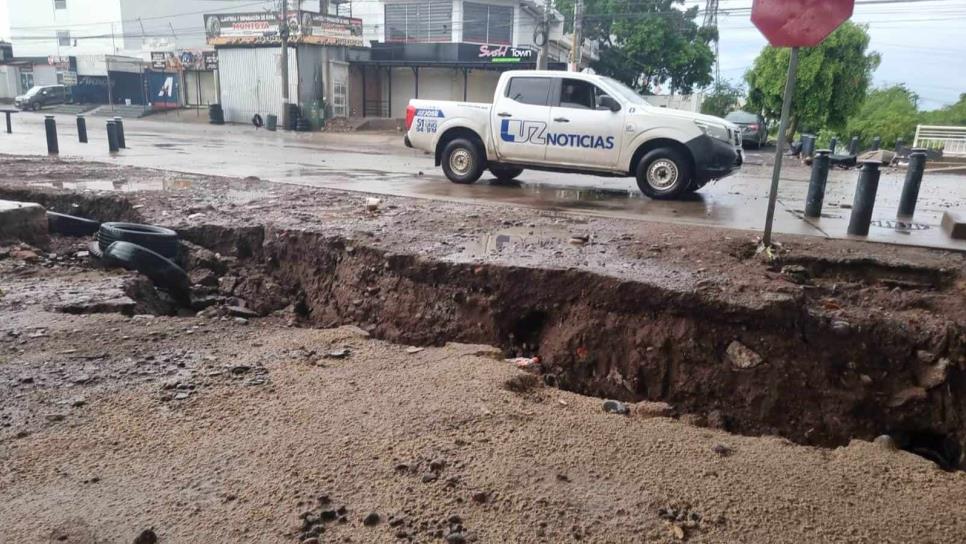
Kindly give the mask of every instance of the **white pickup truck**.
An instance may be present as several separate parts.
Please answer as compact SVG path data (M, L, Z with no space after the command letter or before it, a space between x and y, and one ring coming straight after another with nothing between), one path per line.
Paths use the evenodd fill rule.
M454 183L475 183L487 168L500 181L515 179L525 168L610 176L635 176L640 190L654 199L673 199L735 172L743 161L740 130L736 125L716 117L651 106L633 90L614 79L590 74L554 71L508 71L501 75L492 104L413 99L406 110L406 146L434 153L436 163Z

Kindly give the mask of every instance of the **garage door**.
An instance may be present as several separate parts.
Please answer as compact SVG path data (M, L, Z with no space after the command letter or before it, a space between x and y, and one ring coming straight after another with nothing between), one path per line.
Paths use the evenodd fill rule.
M256 112L264 117L268 114L275 114L281 119L282 90L280 77L281 55L278 48L241 48L237 49L219 49L219 75L221 79L222 105L227 122L248 123ZM298 99L298 82L297 61L294 47L290 48L288 57L289 61L289 95L293 101Z

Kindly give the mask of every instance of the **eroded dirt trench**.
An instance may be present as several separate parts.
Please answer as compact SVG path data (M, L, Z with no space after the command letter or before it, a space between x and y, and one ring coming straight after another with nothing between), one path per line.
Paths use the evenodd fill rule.
M448 261L370 244L365 238L268 225L231 226L219 223L174 227L188 243L184 266L195 277L211 277L209 293L263 316L288 308L303 326L359 325L376 338L417 345L438 345L451 341L497 345L509 356L540 356L546 383L579 393L628 401L664 401L693 422L744 434L776 434L807 445L832 446L891 433L902 448L922 454L947 468L961 466L964 443L966 338L963 322L942 312L938 298L960 296L963 285L959 270L857 259L790 256L766 265L808 287L794 292L765 292L740 298L702 286L682 288L609 276L574 268L543 268ZM119 198L94 200L72 196L68 199L92 218L141 220L139 212ZM889 294L904 309L934 310L924 319L863 309L861 300L870 291ZM737 261L755 260L754 245L740 240L728 248ZM51 196L24 193L24 199L43 200Z

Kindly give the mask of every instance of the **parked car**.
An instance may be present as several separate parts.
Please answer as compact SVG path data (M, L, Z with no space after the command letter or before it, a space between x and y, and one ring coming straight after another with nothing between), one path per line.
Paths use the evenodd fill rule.
M54 105L63 104L67 102L68 94L65 85L49 85L47 86L35 86L30 89L23 95L15 97L15 106L23 110L29 110L37 111L44 107Z
M434 153L436 164L453 183L474 183L487 168L498 180L514 180L525 168L608 176L635 176L641 192L654 199L674 199L701 188L710 181L733 174L743 162L739 127L717 117L652 106L632 89L613 79L590 74L554 71L508 71L501 74L492 104L415 99L410 101L406 113L406 146Z
M756 149L766 144L768 137L767 125L765 119L760 115L743 111L735 111L727 115L725 119L734 123L740 127L742 132L742 144L749 144Z

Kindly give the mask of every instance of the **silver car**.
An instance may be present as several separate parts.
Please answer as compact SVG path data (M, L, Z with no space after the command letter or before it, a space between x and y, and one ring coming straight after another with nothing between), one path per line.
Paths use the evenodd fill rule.
M766 144L768 140L768 136L767 125L764 118L760 115L742 111L735 111L727 115L725 119L739 126L742 132L742 143L746 146L750 146L756 149Z

